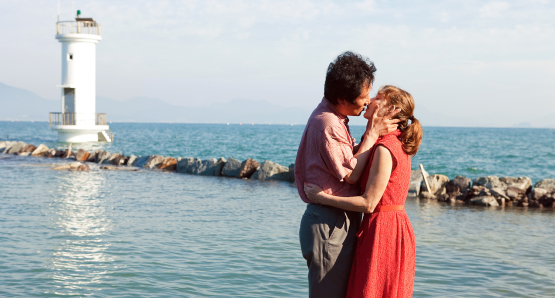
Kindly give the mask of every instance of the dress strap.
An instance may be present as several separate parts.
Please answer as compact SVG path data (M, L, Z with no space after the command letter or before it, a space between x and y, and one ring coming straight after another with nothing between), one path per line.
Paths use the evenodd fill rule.
M404 205L380 205L376 207L372 213L380 212L399 211L403 211L404 209Z

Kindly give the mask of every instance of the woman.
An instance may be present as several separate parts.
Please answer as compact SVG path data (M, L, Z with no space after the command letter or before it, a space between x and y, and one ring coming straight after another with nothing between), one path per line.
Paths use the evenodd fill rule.
M422 140L422 129L418 120L413 115L415 105L412 96L407 92L396 87L387 85L380 88L376 97L371 100L364 115L370 121L377 105L383 107L378 116L398 107L402 110L393 117L400 119L397 130L378 139L372 150L371 156L360 181L361 189L365 190L364 195L352 197L338 197L324 193L317 185L305 184L305 191L309 199L313 202L332 206L346 210L363 212L365 215L357 236L358 241L350 276L347 297L412 297L414 280L416 244L414 234L408 217L404 210L404 205L410 184L411 164L410 156L415 155Z

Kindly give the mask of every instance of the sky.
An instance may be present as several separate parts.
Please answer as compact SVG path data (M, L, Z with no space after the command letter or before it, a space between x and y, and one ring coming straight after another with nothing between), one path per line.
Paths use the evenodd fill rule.
M382 84L393 84L410 92L416 100L416 118L419 106L435 113L479 122L486 126L512 126L528 122L533 126L555 118L555 1L546 0L506 1L325 1L238 1L234 0L176 1L73 0L73 11L80 9L83 17L92 17L102 25L102 40L97 46L97 95L122 101L137 96L158 98L172 104L184 106L199 106L240 98L269 101L283 106L313 108L322 99L326 67L340 53L350 50L371 58L378 70L373 94ZM57 1L0 0L0 36L4 39L0 48L0 82L32 91L45 98L56 99L60 96L61 64L61 46L55 38L55 25L57 18ZM72 19L71 0L61 0L61 20Z

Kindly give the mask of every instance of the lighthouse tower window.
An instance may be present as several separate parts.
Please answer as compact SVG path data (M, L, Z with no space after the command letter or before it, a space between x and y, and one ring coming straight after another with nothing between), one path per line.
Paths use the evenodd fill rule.
M68 60L73 60L73 54L69 53L71 54L68 54Z

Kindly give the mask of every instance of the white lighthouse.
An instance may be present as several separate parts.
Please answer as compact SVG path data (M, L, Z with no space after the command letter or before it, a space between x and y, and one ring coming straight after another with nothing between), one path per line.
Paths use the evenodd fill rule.
M80 18L80 10L75 21L58 21L56 25L56 39L62 44L62 74L61 87L62 108L61 112L50 113L50 126L52 130L58 131L58 142L85 142L112 141L113 136L107 124L105 113L96 113L96 45L101 39L101 26L91 18Z

